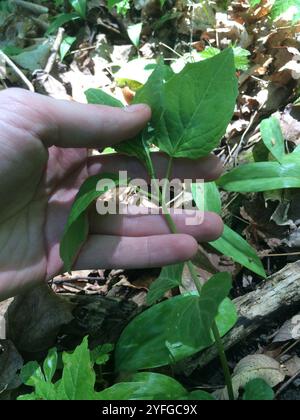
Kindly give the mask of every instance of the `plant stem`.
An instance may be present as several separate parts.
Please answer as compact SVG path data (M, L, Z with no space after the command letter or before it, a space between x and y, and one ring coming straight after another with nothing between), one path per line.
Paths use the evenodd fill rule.
M230 400L234 400L234 394L231 376L229 367L223 343L215 320L214 320L211 328L214 337L223 371L228 394ZM165 181L166 181L163 186L162 192L160 191L157 179L155 175L155 171L152 163L152 161L150 165L151 169L151 177L155 184L165 218L168 224L170 230L173 234L177 234L177 228L167 206L165 198L166 188L171 173L173 160L170 158L167 170ZM189 260L186 264L190 272L193 281L196 287L199 294L201 293L202 285L192 261ZM150 161L151 159L149 155Z
M218 327L215 320L214 319L212 326L212 332L214 336L216 347L217 347L219 356L223 371L228 394L230 400L234 401L235 400L233 387L232 380L228 363L224 347L219 331Z

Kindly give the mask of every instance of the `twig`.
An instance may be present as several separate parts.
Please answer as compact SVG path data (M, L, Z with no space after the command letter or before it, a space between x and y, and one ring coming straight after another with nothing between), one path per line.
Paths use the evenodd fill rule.
M166 44L162 42L159 42L159 46L160 45L171 51L179 57L182 58L183 56L177 52L172 48Z
M276 393L275 395L276 399L289 385L293 383L296 378L300 375L300 370L298 370L295 375L292 376L288 381L284 383Z
M8 56L1 50L0 51L0 57L3 58L7 65L9 65L14 71L21 79L28 88L30 91L34 92L34 88L32 84L28 79L23 73Z
M51 51L51 53L45 68L44 71L45 74L50 74L51 71L55 62L59 49L63 39L64 31L64 27L63 29L62 27L58 29L58 32L52 48Z
M299 339L293 343L286 348L280 355L279 357L281 358L289 352L296 346L300 343L300 339ZM276 333L275 334L276 336Z
M284 253L272 254L268 254L267 257L276 257L291 256L296 256L300 255L300 252L294 252L290 253Z
M13 0L14 3L18 6L35 14L39 15L48 13L49 9L46 7L33 3L28 1L18 0Z
M90 46L88 47L82 48L75 50L74 50L71 52L69 53L72 54L81 53L82 52L91 50L96 49L96 45L92 45L94 46Z
M233 158L235 161L235 166L236 164L236 159L241 151L245 145L245 140L246 136L250 130L258 114L258 109L253 115L250 120L248 125L241 138L240 142L230 160Z
M53 283L57 285L58 284L63 284L69 282L73 282L82 280L85 281L97 281L102 278L100 277L91 277L85 276L87 277L81 276L75 276L77 277L73 277L64 279L57 280L53 280Z

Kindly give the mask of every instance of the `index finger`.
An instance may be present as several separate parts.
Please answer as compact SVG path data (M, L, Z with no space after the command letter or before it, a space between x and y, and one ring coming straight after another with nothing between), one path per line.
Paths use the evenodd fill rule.
M65 148L69 147L76 148L101 148L118 143L123 140L133 138L144 127L151 117L151 110L146 104L135 105L123 108L116 108L107 106L82 104L70 101L55 99L21 89L11 88L1 93L1 106L7 113L11 112L16 118L15 123L21 128L25 129L39 138L47 147L54 146Z

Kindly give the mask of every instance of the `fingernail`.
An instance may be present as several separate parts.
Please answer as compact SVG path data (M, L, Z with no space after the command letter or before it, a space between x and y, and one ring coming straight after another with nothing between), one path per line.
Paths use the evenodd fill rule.
M124 111L127 112L132 113L136 112L140 112L141 111L149 108L148 105L144 104L134 104L136 105L131 105L124 108Z

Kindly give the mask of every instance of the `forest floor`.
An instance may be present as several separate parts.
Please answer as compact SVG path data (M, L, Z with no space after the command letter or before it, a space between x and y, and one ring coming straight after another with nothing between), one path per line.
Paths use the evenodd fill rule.
M300 106L298 102L300 73L300 25L292 24L289 15L271 22L269 1L262 1L258 6L251 8L247 0L216 2L193 3L182 0L167 0L163 2L152 0L134 0L129 9L125 0L117 8L109 9L106 1L89 0L86 14L63 20L57 17L60 13L75 14L67 2L35 1L33 7L27 2L15 1L12 7L6 1L0 2L0 90L13 86L23 87L55 98L87 102L84 93L88 88L100 88L126 103L130 103L138 87L145 82L149 74L148 66L161 56L178 72L188 61L197 61L215 54L217 49L234 46L239 87L239 94L234 115L220 146L214 153L223 161L226 170L247 162L264 153L259 128L261 120L275 114L280 122L288 150L292 150L300 144ZM97 342L115 341L128 320L144 306L146 293L151 283L160 274L160 269L142 270L106 270L96 267L92 270L58 276L49 284L59 301L42 288L9 302L0 303L0 321L10 309L10 328L11 352L19 351L24 360L41 359L50 347L56 346L60 349L72 349L88 333ZM300 190L294 189L251 194L222 193L223 217L227 224L246 239L256 250L262 260L268 276L274 276L289 264L298 262L300 254ZM257 354L276 360L286 371L286 379L275 388L278 399L300 399L300 332L291 334L291 325L296 328L297 315L300 310L300 291L292 303L264 318L261 327L235 345L229 352L230 367L234 368L238 361L247 356ZM204 244L206 255L220 271L229 271L234 278L233 298L240 298L256 291L265 282L258 276ZM224 387L218 361L214 360L201 368L195 358L179 368L176 374L187 387L195 386L211 391ZM14 389L13 385L6 392L5 398L9 397ZM16 364L16 356L6 359ZM26 310L26 323L23 315Z

